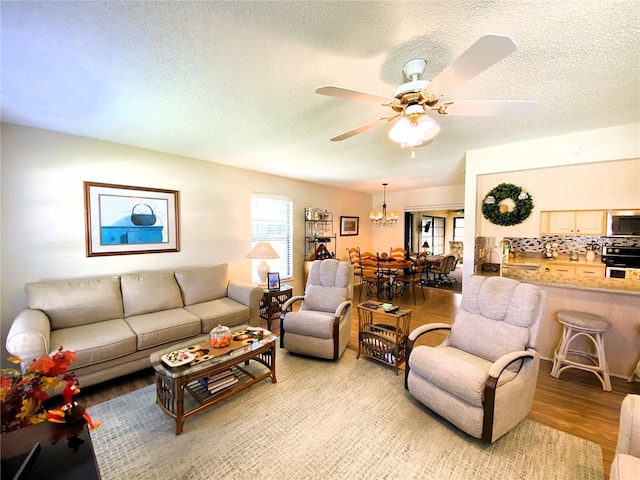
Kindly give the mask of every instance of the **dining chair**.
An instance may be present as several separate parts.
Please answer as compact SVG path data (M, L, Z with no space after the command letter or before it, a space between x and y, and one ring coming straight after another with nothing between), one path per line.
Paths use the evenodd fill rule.
M353 276L359 278L360 280L359 284L362 285L362 278L364 274L362 270L362 261L360 257L360 247L352 247L347 249L347 253L349 256L349 261L353 269Z
M448 274L453 270L456 260L454 255L448 255L441 261L439 265L434 267L430 268L430 272L433 277L433 283L436 287L440 287L442 285L452 286L453 281Z
M368 298L375 294L380 301L380 293L385 293L390 280L390 278L384 271L384 267L381 267L380 257L376 255L371 258L372 253L366 252L366 257L363 253L361 262L363 270L362 284L360 294L364 286Z
M423 258L419 258L415 266L410 269L408 273L395 276L393 281L399 282L402 286L402 295L406 291L405 287L410 286L413 291L414 306L416 303L416 287L420 287L422 292L423 300L426 300L424 293L424 287L423 276L426 270L427 266L426 262Z

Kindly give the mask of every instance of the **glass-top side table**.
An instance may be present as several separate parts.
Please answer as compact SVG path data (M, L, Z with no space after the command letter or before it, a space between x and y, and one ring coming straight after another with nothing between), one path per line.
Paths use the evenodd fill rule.
M271 330L271 322L274 318L279 320L282 305L293 296L293 287L289 285L284 285L280 288L275 290L263 289L264 295L262 300L260 303L260 317L267 320L267 330Z

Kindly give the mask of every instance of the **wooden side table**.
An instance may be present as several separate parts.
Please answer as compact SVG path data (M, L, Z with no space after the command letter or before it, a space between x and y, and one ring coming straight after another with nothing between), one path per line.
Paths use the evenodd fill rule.
M388 365L393 366L397 376L400 365L406 361L406 346L410 323L411 309L401 309L393 313L387 313L381 308L366 308L363 303L357 306L359 324L358 345L357 359L362 354Z
M260 305L260 317L267 320L267 330L271 330L271 320L280 318L281 307L286 301L292 297L293 291L293 287L288 285L283 285L280 289L274 290L264 289L264 295Z

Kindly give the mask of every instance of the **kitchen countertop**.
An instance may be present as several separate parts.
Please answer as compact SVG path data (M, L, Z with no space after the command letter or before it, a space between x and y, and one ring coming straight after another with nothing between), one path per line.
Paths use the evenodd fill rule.
M578 261L569 261L568 255L558 257L554 259L548 259L537 254L536 256L522 255L508 262L502 270L502 276L530 283L566 288L616 293L640 296L640 281L634 280L598 277L583 275L568 275L551 273L545 270L550 265L593 266L599 268L604 268L604 264L600 260L600 256L596 256L596 261L588 262L582 254ZM523 267L532 269L523 269Z

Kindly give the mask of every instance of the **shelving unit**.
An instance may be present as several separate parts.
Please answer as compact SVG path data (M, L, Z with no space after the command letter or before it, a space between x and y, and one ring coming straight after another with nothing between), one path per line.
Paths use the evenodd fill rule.
M333 213L313 207L305 208L305 260L310 261L329 258L335 258L336 254L336 243L337 237L333 228Z

